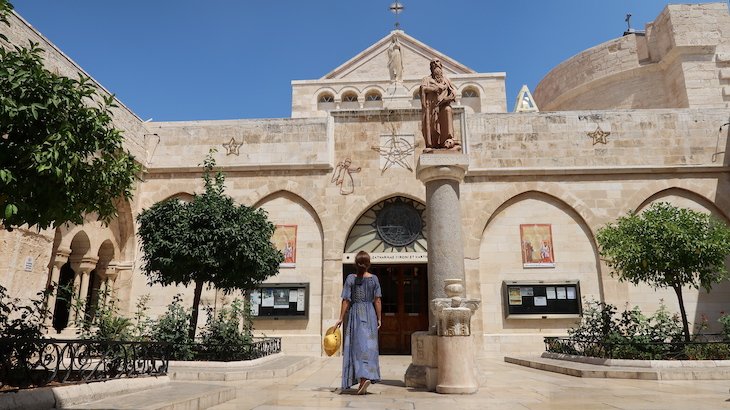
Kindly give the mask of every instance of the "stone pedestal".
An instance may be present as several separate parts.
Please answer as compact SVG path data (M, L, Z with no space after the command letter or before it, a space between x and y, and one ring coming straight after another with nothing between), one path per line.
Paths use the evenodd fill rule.
M438 379L438 336L425 331L415 332L411 335L412 351L412 362L409 366L405 374L404 380L407 387L423 388L432 391L436 390Z
M451 278L465 280L461 212L459 200L460 193L459 184L463 179L468 167L468 158L466 154L448 151L438 151L421 155L418 161L416 175L426 186L426 222L428 229L428 300L445 297L445 278ZM431 311L429 317L429 325L431 333L435 333L436 321Z
M393 81L386 89L383 98L383 108L388 109L413 108L412 103L412 96L407 89L401 82Z
M470 323L473 313L480 305L480 299L466 299L457 295L464 292L459 279L446 280L448 284L445 288L449 298L438 298L431 301L431 309L437 319L437 325L438 373L436 391L440 393L453 394L469 394L477 392L479 387L476 371L474 351L470 328Z

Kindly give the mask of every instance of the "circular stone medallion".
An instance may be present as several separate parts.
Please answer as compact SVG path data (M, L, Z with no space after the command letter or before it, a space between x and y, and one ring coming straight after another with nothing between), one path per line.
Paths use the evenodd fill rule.
M377 214L376 221L376 228L381 239L389 245L395 247L401 247L409 245L417 239L422 229L422 223L421 214L410 204L400 201L396 201L385 205Z

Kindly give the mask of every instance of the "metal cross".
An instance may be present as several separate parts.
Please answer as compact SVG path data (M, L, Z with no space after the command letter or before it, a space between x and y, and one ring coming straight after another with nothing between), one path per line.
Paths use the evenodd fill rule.
M395 28L399 29L400 25L398 19L400 13L404 11L404 6L398 1L396 1L390 5L389 10L393 13L394 13L396 17Z
M632 16L632 14L626 14L625 21L626 22L628 27L627 32L631 32L632 30L630 20Z

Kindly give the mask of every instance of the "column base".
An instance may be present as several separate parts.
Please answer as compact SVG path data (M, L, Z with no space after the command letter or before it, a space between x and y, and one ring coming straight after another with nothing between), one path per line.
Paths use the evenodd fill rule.
M471 336L443 336L438 338L439 371L436 389L437 393L454 394L471 394L477 392L479 388L474 360L473 344Z

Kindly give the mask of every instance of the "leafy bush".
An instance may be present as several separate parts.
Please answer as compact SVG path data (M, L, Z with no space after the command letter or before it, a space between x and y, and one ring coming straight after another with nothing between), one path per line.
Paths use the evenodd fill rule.
M216 316L211 308L207 308L207 324L201 335L201 340L199 352L208 360L238 360L246 358L252 342L252 321L249 304L245 300L235 299L230 306L221 308Z
M182 296L179 294L174 297L172 302L168 305L166 313L161 316L152 324L151 337L154 341L170 343L170 359L177 360L189 360L193 355L191 347L192 341L188 334L188 326L190 319L190 314L182 305Z
M730 344L722 342L720 343L693 344L685 345L684 352L688 360L726 360L730 359Z
M548 341L548 350L559 353L576 354L597 357L628 358L635 359L656 359L674 353L677 349L681 349L678 344L682 341L683 330L678 317L670 314L663 302L653 316L648 317L642 313L638 307L627 309L617 316L617 308L613 305L597 301L591 300L585 302L583 318L577 327L568 330L570 343L566 344L556 340Z
M38 357L42 345L36 341L41 338L46 331L45 320L47 316L44 301L47 295L45 292L38 293L38 297L30 301L29 305L21 305L19 298L12 299L8 297L7 289L0 285L0 358L3 358L3 363L0 367L0 386L7 385L25 387L34 384L31 362Z
M48 315L44 302L47 295L46 292L39 292L36 299L31 300L29 305L21 305L18 298L10 299L6 288L0 285L0 338L8 338L29 339L42 337L46 332L45 320Z
M124 341L133 340L132 333L132 320L119 314L117 299L112 298L108 290L100 290L98 293L98 300L102 303L97 303L93 308L93 313L86 309L82 310L86 312L85 316L82 322L81 332L82 338L100 341Z
M730 314L723 314L718 320L718 321L722 326L722 331L724 335L724 337L728 340L730 340Z

